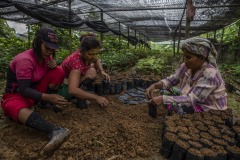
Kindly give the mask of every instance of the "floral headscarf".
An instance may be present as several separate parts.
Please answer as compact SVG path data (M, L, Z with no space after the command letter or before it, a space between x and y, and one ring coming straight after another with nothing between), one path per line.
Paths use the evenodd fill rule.
M181 50L186 49L191 52L197 55L201 55L208 58L209 64L210 62L213 66L217 67L216 60L217 52L214 46L209 40L203 38L197 38L199 37L194 38L190 38L182 41L180 45Z

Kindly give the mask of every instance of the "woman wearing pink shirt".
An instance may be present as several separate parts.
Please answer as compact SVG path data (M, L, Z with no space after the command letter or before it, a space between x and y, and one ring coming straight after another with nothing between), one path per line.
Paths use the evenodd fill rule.
M50 140L44 148L43 151L47 154L51 152L59 146L64 140L68 135L68 129L62 128L50 123L42 118L39 114L31 110L32 106L36 104L41 101L44 102L48 102L51 104L56 104L63 105L67 104L67 100L65 100L62 96L55 94L50 94L46 92L49 90L56 90L60 85L63 81L64 77L64 73L61 67L57 67L56 63L53 59L53 54L55 54L55 50L59 48L57 44L58 38L52 29L45 28L41 28L36 34L36 36L32 44L32 48L16 55L10 63L7 73L7 79L5 91L1 101L1 105L5 116L9 117L15 121L48 134Z
M68 80L68 91L70 95L76 97L78 102L77 103L77 107L81 109L83 109L87 107L86 100L92 100L99 104L99 105L103 107L108 106L109 102L105 97L90 93L86 91L87 86L94 81L97 76L97 72L98 72L107 80L105 81L110 81L110 77L104 70L100 61L100 59L98 59L98 54L101 47L99 41L94 34L85 34L80 37L80 48L70 55L62 62L61 66L65 72L65 76Z
M173 110L181 114L187 113L207 111L211 109L212 110L223 110L227 109L227 95L225 91L225 84L217 67L216 60L217 51L213 45L209 40L201 38L190 38L185 40L181 44L181 48L184 53L184 62L176 72L172 75L152 85L146 89L146 97L149 99L151 104L168 106L168 110ZM165 95L153 97L152 93L156 89L168 89L177 85L178 85L181 91L180 95L175 95L169 96Z

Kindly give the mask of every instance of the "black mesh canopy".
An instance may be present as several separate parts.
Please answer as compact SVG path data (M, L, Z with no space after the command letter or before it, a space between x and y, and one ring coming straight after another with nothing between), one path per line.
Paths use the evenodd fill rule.
M35 24L41 22L48 23L61 28L71 28L83 31L95 31L110 35L122 36L130 40L132 44L142 43L143 39L157 42L169 40L178 35L179 30L181 29L181 36L185 37L187 17L186 19L187 9L187 5L186 0L70 0L0 0L0 18L27 24ZM200 34L220 29L230 24L239 19L240 13L240 0L192 0L192 4L195 8L195 15L191 21L189 35L190 37L200 35Z

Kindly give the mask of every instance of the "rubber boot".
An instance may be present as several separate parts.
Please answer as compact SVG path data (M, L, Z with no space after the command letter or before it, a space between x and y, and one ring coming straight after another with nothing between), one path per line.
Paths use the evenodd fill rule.
M60 129L53 131L49 134L50 141L47 144L43 149L43 154L47 156L52 154L64 141L69 134L69 130L65 128L60 128Z

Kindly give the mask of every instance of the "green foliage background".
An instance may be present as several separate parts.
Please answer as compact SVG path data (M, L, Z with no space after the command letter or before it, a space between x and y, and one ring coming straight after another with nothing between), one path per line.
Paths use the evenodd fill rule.
M151 44L152 49L150 50L141 45L133 46L126 41L122 38L119 39L118 36L104 36L102 50L99 56L105 69L112 73L116 73L120 71L125 71L131 68L131 67L135 67L136 71L143 73L148 74L152 73L164 76L169 74L176 68L175 66L179 64L181 59L181 52L179 55L173 56L172 45L162 45L154 43ZM0 25L1 29L0 34L0 66L1 64L0 72L6 72L9 63L15 55L22 52L27 49L31 48L31 44L35 33L38 28L41 27L41 24L37 25L32 25L29 29L29 42L27 36L23 37L17 37L14 29L10 28L7 24L5 20L0 20ZM59 64L69 55L78 48L79 44L79 35L85 33L77 30L71 30L71 38L70 35L70 30L53 27L59 37L61 49L57 51L56 55L58 64ZM240 21L226 28L225 29L224 36L222 40L223 44L229 45L228 54L234 54L238 48L239 51L240 42L239 35ZM239 63L235 62L237 63L225 64L221 67L224 70L226 70L233 75L238 78L240 77L240 72ZM220 30L216 32L217 39L220 43L221 39L222 31ZM214 33L211 32L201 36L205 37L213 37ZM100 39L100 35L97 35L99 39Z

